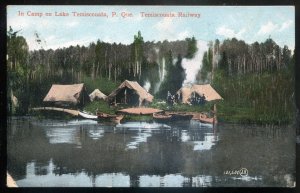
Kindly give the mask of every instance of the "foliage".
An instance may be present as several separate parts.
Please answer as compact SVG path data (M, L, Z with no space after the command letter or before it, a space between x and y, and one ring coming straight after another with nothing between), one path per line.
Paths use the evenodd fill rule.
M29 111L30 115L37 117L40 120L47 119L51 119L66 120L70 120L74 118L75 117L67 113L58 111Z
M116 111L115 110L112 106L111 108L106 101L101 100L99 101L94 101L89 103L84 107L84 111L94 114L96 114L96 111L99 111L105 113L111 114L115 114Z
M208 76L208 74L212 72L213 60L212 62L213 58L212 59L213 55L212 47L209 47L208 51L205 52L203 56L202 62L202 66L196 77L199 82L200 82L200 81L205 83L207 81L205 80L211 79Z
M22 36L18 36L18 31L14 31L11 27L7 33L7 76L8 80L7 83L7 87L8 113L10 114L14 111L19 114L26 114L29 106L29 102L28 100L29 96L29 92L28 77L29 71L27 59L28 57L28 46L26 40ZM18 100L18 106L13 108L12 96L16 96Z
M176 103L172 106L169 106L166 102L159 100L154 100L150 105L150 107L163 110L166 111L170 111L187 112L209 112L213 106L214 103L210 102L208 102L203 105L192 105L186 104Z
M159 68L159 64L155 62L148 62L144 57L142 64L142 68L148 70L143 70L141 76L140 81L137 82L142 86L143 86L147 83L150 83L150 88L148 92L151 93L155 93L154 86L157 82L158 79L159 81L159 72L158 74Z
M195 38L196 37L191 37L193 38L186 38L186 40L188 44L187 53L185 57L190 59L194 57L196 52L197 52L197 42Z
M233 38L225 40L221 43L216 40L214 45L210 44L209 49L204 55L201 69L198 75L198 81L203 83L206 76L209 81L208 73L211 73L211 83L215 89L225 99L218 104L218 116L221 121L242 123L277 124L286 124L292 122L295 114L294 95L294 73L293 71L294 61L290 51L287 46L280 48L273 40L269 38L264 42L260 43L256 42L247 45L244 41Z
M167 74L164 76L166 76L160 87L160 89L157 95L159 98L164 99L168 96L167 95L168 91L174 94L181 88L182 84L185 79L186 75L184 70L181 65L182 59L181 54L180 56L179 54L176 62L174 66L173 61L173 55L171 49L166 57L166 70Z
M143 121L147 122L148 121L152 121L153 119L154 118L150 115L125 115L125 116L122 121Z
M243 40L238 40L235 38L231 39L227 39L223 41L219 48L219 53L221 56L219 63L219 68L224 70L225 75L231 75L251 73L262 73L266 71L271 72L282 69L290 62L291 58L291 52L286 45L282 49L269 37L265 42L261 43L255 42L250 45L246 44Z
M214 81L214 87L224 99L224 101L220 102L218 106L218 116L221 121L245 123L274 124L286 124L291 122L295 119L294 88L294 79L293 72L288 69L290 68L287 68L271 73L256 74L240 75L233 77L226 77L222 71L218 71Z
M111 81L106 78L97 78L93 79L90 77L86 76L83 78L83 82L85 85L88 93L89 93L93 92L95 89L99 89L100 91L106 95L108 95L119 86L120 82L115 82Z

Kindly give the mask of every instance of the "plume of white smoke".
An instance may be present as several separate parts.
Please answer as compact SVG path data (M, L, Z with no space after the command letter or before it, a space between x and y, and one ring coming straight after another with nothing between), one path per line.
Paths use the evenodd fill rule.
M144 85L143 87L148 93L151 87L151 83L147 80Z
M157 83L154 87L154 93L157 93L159 89L161 84L164 80L166 72L165 67L165 58L163 57L161 62L157 61L159 65L159 81Z
M184 58L182 61L182 66L184 69L186 74L186 78L183 83L183 85L196 83L195 82L197 73L201 69L202 65L202 61L204 53L208 50L208 46L206 41L201 40L197 40L197 47L198 49L193 58L191 59Z

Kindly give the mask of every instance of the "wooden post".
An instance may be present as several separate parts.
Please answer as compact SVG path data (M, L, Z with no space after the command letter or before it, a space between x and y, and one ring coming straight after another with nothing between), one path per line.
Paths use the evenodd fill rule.
M215 125L218 121L217 120L217 108L215 103L214 106L214 123Z

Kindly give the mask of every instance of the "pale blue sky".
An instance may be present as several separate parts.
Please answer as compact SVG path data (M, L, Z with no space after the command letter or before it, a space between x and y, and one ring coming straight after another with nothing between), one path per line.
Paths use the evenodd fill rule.
M99 39L102 41L129 44L133 42L133 36L140 30L145 41L181 40L186 38L194 36L198 39L209 41L217 38L221 40L234 37L241 39L249 43L265 41L269 36L281 46L286 45L293 50L295 45L295 12L293 6L222 6L7 6L7 26L11 26L15 30L21 30L19 34L26 38L30 50L39 49L41 45L36 43L34 33L37 32L43 41L42 46L47 49L53 49L65 47L72 45L87 45L91 42ZM141 17L140 12L157 13L176 13L180 12L199 13L201 14L200 18L195 18L189 17L183 18L177 17L173 18L167 17ZM106 12L109 17L73 17L72 11L94 13L101 12ZM44 13L67 12L71 15L65 17L51 16L27 16L27 11ZM115 17L111 17L112 12L120 13L123 12L131 12L134 16L130 18ZM18 11L24 12L24 16L18 16Z

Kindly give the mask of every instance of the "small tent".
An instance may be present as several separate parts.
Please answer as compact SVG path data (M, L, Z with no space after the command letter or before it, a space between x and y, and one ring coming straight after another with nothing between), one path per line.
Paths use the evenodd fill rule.
M83 83L80 84L64 85L53 84L43 101L48 104L50 104L56 106L82 106L86 103L90 101L90 100Z
M91 101L98 100L104 100L108 97L106 95L102 93L99 89L95 89L89 96L89 97Z
M107 97L107 100L111 103L117 103L128 104L134 106L139 106L152 102L153 98L153 96L149 93L135 81L131 81L125 80L124 82Z
M176 94L178 95L182 103L190 103L190 100L194 93L200 96L204 95L205 96L205 100L208 101L221 100L222 98L211 86L210 84L206 84L204 85L195 85L184 87L178 90Z

